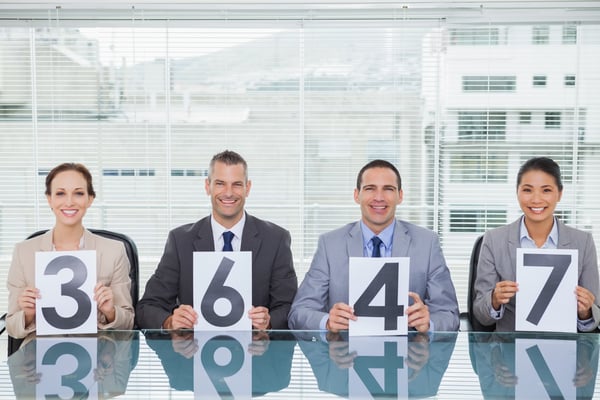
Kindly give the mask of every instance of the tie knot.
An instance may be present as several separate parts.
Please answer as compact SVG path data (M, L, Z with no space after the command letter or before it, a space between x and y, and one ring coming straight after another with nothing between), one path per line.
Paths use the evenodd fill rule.
M224 241L223 251L233 251L232 244L232 240L234 236L234 233L230 231L226 231L222 233Z
M372 256L373 257L381 257L380 248L381 244L383 243L381 239L377 236L373 236L371 240L373 245Z

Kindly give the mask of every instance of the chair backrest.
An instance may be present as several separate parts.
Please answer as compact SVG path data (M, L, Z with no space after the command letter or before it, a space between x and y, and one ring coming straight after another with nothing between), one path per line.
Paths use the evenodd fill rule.
M134 241L128 236L121 233L100 229L87 229L92 233L111 239L121 241L124 245L130 264L130 269L129 274L131 282L131 287L130 291L131 295L133 308L135 309L139 295L139 261L137 249ZM8 354L9 356L19 348L23 339L18 339L8 336ZM34 232L26 238L31 239L47 232L49 229L45 229Z
M477 275L477 270L481 246L483 239L483 234L475 240L471 254L470 262L467 303L468 311L468 320L472 331L478 331L491 332L495 330L495 325L486 326L480 323L475 317L473 311L473 303L475 295L474 285Z

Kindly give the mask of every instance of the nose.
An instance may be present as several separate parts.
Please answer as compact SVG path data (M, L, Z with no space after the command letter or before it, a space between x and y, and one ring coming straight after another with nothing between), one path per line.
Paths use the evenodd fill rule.
M68 194L66 197L66 201L67 205L72 205L73 203L73 196L72 194Z

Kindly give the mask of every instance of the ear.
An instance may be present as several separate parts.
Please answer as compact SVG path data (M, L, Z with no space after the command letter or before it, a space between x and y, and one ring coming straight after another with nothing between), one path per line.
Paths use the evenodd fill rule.
M403 199L403 190L401 189L399 189L398 198L398 200L396 204L398 205L402 203Z
M50 207L51 208L52 208L51 203L51 197L50 195L46 195L47 202Z
M359 189L355 188L354 191L354 201L358 204L360 204L359 195Z
M88 202L87 207L90 207L95 199L95 196L91 196L90 194Z
M249 196L252 184L252 181L250 180L248 180L246 184L246 197L248 197Z
M207 177L205 180L205 191L207 195L210 195L210 181Z

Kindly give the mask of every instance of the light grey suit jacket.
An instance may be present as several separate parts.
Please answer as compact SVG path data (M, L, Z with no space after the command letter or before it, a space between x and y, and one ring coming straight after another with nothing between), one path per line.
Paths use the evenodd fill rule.
M127 330L133 328L134 313L130 291L131 282L129 276L130 264L125 251L124 245L118 241L98 236L84 229L84 250L96 250L97 281L111 287L115 306L115 320L109 324L102 313L98 312L98 329L122 329ZM25 326L24 312L18 307L18 298L25 287L35 287L35 252L40 251L53 251L52 236L53 229L37 237L20 242L15 245L7 282L7 286L9 290L9 307L6 322L8 334L16 338L22 338L35 332L35 322L28 326Z
M503 316L500 320L496 320L490 316L492 292L497 282L507 280L516 282L516 249L520 247L520 225L521 217L518 220L510 224L489 231L484 234L477 270L477 277L474 285L475 297L473 305L474 316L484 325L491 325L496 324L496 331L515 331L515 296L506 304ZM562 222L558 220L558 249L578 249L578 284L592 292L596 299L592 309L594 323L592 327L596 328L600 322L599 293L599 279L596 248L591 234L586 232L569 227Z
M320 323L335 303L341 302L349 304L349 257L363 257L363 241L360 222L354 222L320 236L317 249L309 270L299 288L291 308L289 318L290 329L303 330L320 330ZM417 293L428 307L436 331L457 331L459 326L459 318L458 305L454 286L440 246L438 236L432 231L397 219L394 230L392 248L392 257L410 257L409 290Z

